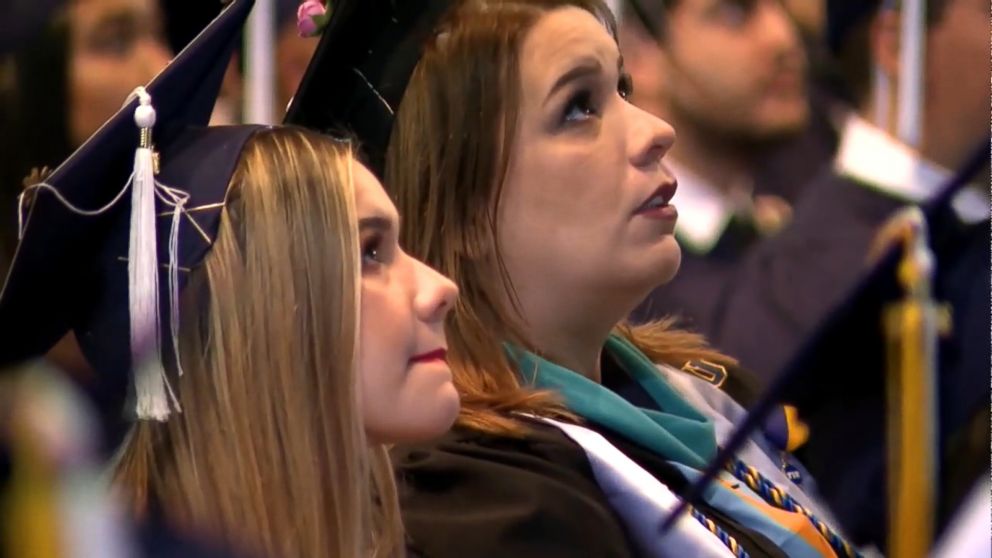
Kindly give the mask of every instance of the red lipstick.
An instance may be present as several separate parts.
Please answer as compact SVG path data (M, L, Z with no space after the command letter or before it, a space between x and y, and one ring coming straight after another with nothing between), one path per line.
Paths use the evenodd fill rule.
M411 363L421 363L439 361L446 361L446 349L440 348L435 350L413 356L410 360Z
M670 202L674 195L677 189L677 182L673 181L664 183L660 186L635 210L634 214L643 216L652 219L669 221L676 219L678 215L677 210Z
M671 181L661 185L634 211L637 213L646 212L658 207L667 205L675 195L677 188L677 181Z

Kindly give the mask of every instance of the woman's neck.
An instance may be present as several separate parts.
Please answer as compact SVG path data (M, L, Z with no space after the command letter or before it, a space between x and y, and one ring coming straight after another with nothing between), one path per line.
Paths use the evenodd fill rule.
M520 321L520 332L541 357L582 375L597 383L601 383L602 377L600 359L604 345L614 328L632 312L637 305L650 291L646 288L642 294L629 286L612 290L600 288L593 289L566 285L564 280L554 283L543 277L531 283L518 278L515 291ZM548 288L552 284L557 284L558 288Z
M542 357L579 374L597 383L601 383L602 378L601 361L602 351L608 337L619 319L608 317L597 319L587 314L580 316L562 310L542 312L539 308L529 307L524 318L523 333L528 341L532 343Z

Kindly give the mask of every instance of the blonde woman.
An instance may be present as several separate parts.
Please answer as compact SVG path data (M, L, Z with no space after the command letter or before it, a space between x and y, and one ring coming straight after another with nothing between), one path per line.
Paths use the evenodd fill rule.
M450 428L460 405L446 361L443 321L457 294L453 283L405 254L397 244L400 220L378 181L357 159L351 143L298 129L251 126L204 128L224 64L248 8L236 1L193 45L42 184L34 185L20 250L0 301L0 322L6 331L19 322L25 331L0 354L6 362L57 339L64 319L73 325L85 355L106 384L123 386L133 370L137 419L120 450L115 472L115 487L137 515L213 539L248 555L336 557L399 556L406 552L386 444L436 437ZM32 304L51 306L50 319L37 326L23 319ZM61 265L71 269L72 285L48 292L60 280ZM136 121L143 139L135 155ZM149 252L151 275L140 276ZM153 149L160 163L157 174L151 166Z
M456 297L453 284L402 252L397 243L398 216L378 182L355 158L349 145L297 129L276 129L257 131L246 143L231 179L214 246L190 275L180 300L179 359L185 373L174 383L181 411L166 422L141 421L133 427L118 464L117 484L139 512L154 508L171 518L274 556L331 556L396 555L402 547L395 491L384 444L435 437L451 426L459 404L444 357L446 345L441 322Z

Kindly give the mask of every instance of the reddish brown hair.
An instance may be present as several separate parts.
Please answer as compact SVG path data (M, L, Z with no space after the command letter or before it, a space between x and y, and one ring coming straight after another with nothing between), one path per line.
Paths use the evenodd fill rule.
M496 217L518 115L520 91L519 52L525 36L543 14L559 7L575 6L594 14L616 38L616 24L607 6L599 0L466 0L451 10L441 24L439 34L427 44L400 106L387 155L386 180L403 218L402 241L410 253L456 281L461 295L447 322L450 361L463 403L459 423L477 429L505 434L522 432L521 424L510 415L513 411L565 417L568 413L555 395L523 386L504 352L504 342L536 350L521 332L518 308L514 307L513 287L500 257ZM670 320L637 327L622 325L616 330L644 351L654 361L679 365L696 357L724 363L729 360L708 348L699 336L672 328Z

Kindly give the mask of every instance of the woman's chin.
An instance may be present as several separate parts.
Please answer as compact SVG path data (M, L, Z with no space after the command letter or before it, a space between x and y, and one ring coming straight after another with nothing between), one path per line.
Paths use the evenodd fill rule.
M402 444L422 442L440 437L450 430L457 418L460 410L460 398L456 389L452 382L448 381L439 385L437 390L430 397L426 397L414 407L416 413L401 413L391 416L390 425L381 425L374 430L366 429L370 444Z
M644 253L636 254L629 265L625 266L625 271L620 279L625 290L632 293L640 293L645 296L656 289L665 285L675 278L680 267L681 259L681 251L675 239L669 236L664 242L651 248Z
M438 428L435 437L442 435L452 427L458 416L461 408L459 395L456 388L452 382L448 382L439 389L437 406L439 417L437 424Z

